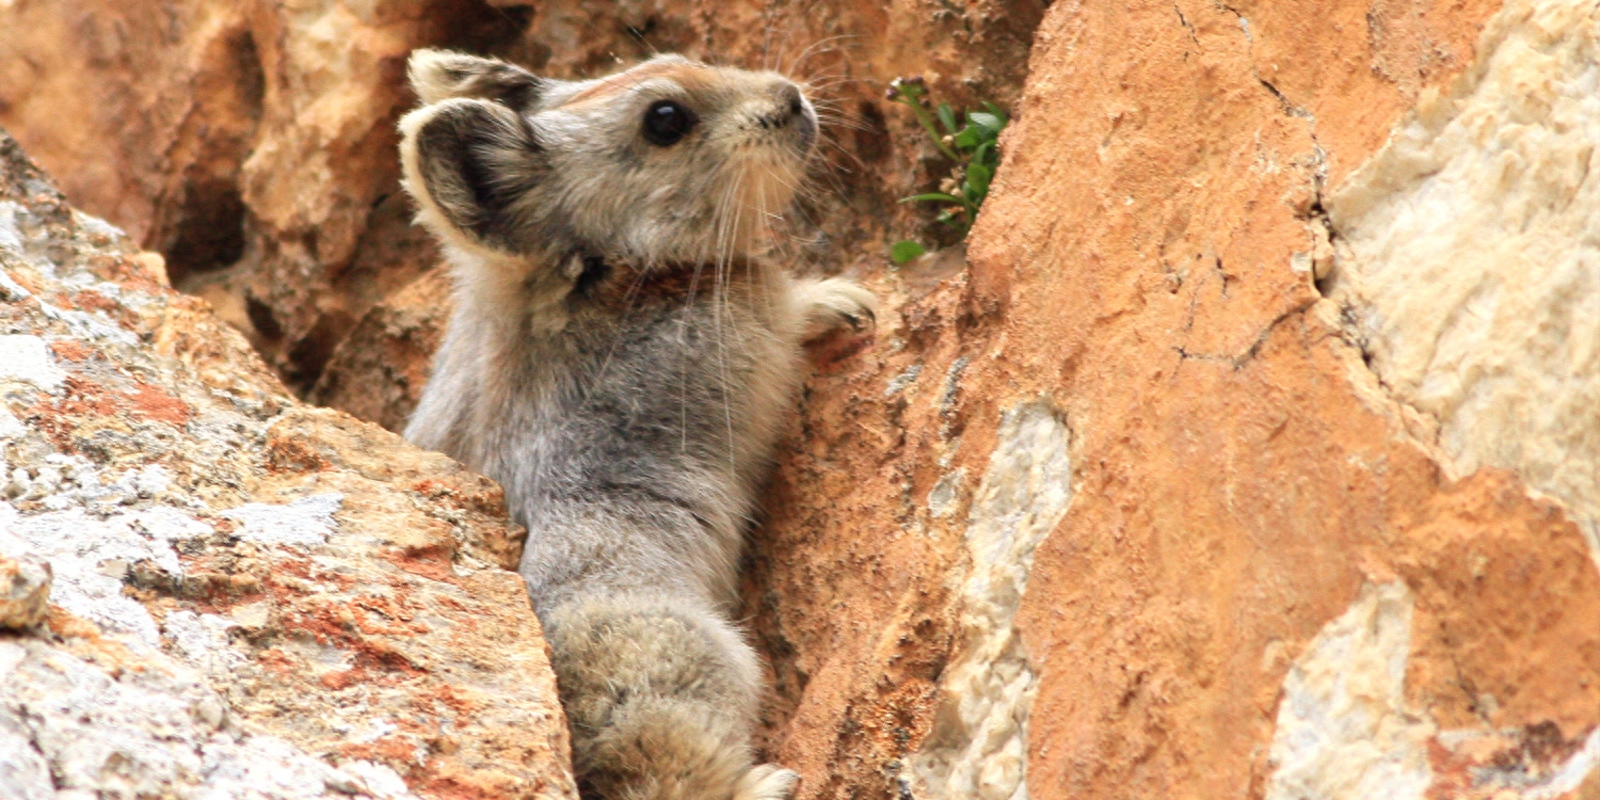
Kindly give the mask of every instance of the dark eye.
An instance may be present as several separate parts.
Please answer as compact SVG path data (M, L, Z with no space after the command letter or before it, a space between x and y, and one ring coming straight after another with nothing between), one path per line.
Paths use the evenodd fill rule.
M693 112L676 101L662 100L651 104L644 117L643 132L645 138L655 145L666 147L677 143L698 121Z

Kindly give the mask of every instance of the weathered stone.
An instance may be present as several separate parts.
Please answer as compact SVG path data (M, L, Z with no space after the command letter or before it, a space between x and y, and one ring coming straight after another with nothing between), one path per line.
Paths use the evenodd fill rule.
M49 564L26 556L19 558L8 557L0 551L0 628L18 630L34 628L45 620L51 580L51 570Z
M147 1L138 3L8 4L0 10L0 51L14 55L0 59L0 118L44 164L62 177L69 198L126 229L146 248L164 254L176 284L196 290L220 283L246 313L235 315L293 385L310 385L340 340L374 302L407 285L435 261L426 237L409 229L409 210L398 189L395 120L410 101L404 86L404 60L413 47L442 44L480 48L517 33L505 15L470 0L358 3L323 0L282 4Z
M507 523L500 489L442 456L419 452L377 426L293 401L239 335L213 318L199 302L163 288L119 230L70 208L8 137L0 139L0 346L20 355L0 371L1 583L16 559L42 559L54 570L48 637L0 637L0 796L50 797L69 790L115 796L319 797L332 795L572 797L566 734L542 640L514 566L523 532Z
M1511 3L1495 19L1481 41L1479 61L1455 83L1427 97L1378 153L1338 188L1327 203L1337 256L1328 291L1355 319L1351 328L1380 379L1398 398L1433 419L1450 473L1465 476L1487 465L1514 470L1533 487L1563 498L1592 525L1600 516L1600 430L1593 412L1600 404L1600 256L1594 237L1600 229L1600 183L1586 178L1594 150L1600 143L1600 110L1590 89L1600 77L1600 44L1591 10L1585 3Z
M1005 733L1015 724L1026 736L1026 791L1031 797L1355 797L1417 789L1432 797L1556 797L1600 781L1600 589L1582 501L1529 496L1541 478L1514 459L1455 462L1438 419L1380 380L1382 355L1361 350L1360 320L1320 294L1361 277L1366 256L1401 278L1492 261L1429 242L1472 241L1475 219L1494 219L1503 191L1481 180L1450 195L1403 139L1379 154L1391 130L1439 131L1472 96L1496 40L1538 40L1541 58L1514 68L1533 100L1515 121L1476 129L1557 146L1506 163L1555 163L1562 152L1584 152L1574 100L1594 22L1563 6L1500 11L1495 7L1181 3L1171 7L1057 3L1040 28L1019 121L1002 142L1008 157L969 247L972 267L932 286L900 272L875 282L887 302L876 352L810 382L802 429L779 479L749 585L758 627L774 657L782 712L774 736L779 757L805 765L805 796L1004 797L1015 786ZM990 528L985 475L1013 449L1007 420L1040 401L1055 406L1070 436L1071 503L1063 520L1008 570L1027 576L1014 621L1022 636L971 683L971 657L992 641L974 621L990 606L968 588L995 575L996 551L965 552L972 531ZM1578 346L1528 358L1511 335L1476 351L1541 375L1482 384L1510 393L1553 387L1541 409L1580 408L1596 383ZM1403 208L1415 186L1464 209L1432 217L1448 235L1420 240L1386 213L1344 218L1330 189L1349 185ZM1514 321L1581 342L1595 289L1531 278L1521 307L1575 312ZM1582 483L1595 415L1573 412L1533 443ZM1543 242L1517 258L1586 251L1588 213L1580 200L1561 216L1535 211ZM1435 308L1392 325L1456 313L1443 292L1419 279L1413 294L1384 298ZM1532 276L1566 274L1513 260L1501 267ZM1425 253L1433 265L1418 271L1398 251ZM1503 416L1491 442L1523 428Z
M432 356L441 341L449 315L448 290L443 270L436 270L419 277L416 282L372 306L334 351L329 363L309 395L310 401L335 407L394 430L402 429L427 383Z
M1074 502L1061 526L1039 545L1017 623L1040 680L1029 720L1028 782L1031 794L1080 797L1357 796L1376 781L1394 795L1552 797L1581 783L1600 712L1600 579L1581 531L1584 510L1531 495L1519 474L1451 466L1429 412L1378 379L1337 304L1322 298L1314 274L1350 275L1365 245L1337 246L1345 219L1323 220L1326 191L1349 185L1409 187L1414 163L1371 161L1393 131L1457 105L1434 96L1468 97L1505 35L1529 15L1516 5L1211 4L1179 2L1175 7L1054 6L1041 28L1020 120L1003 142L1010 156L970 247L973 269L967 307L985 318L963 389L980 406L1044 392L1059 400L1073 440ZM1595 23L1547 4L1528 35L1558 53ZM1433 270L1404 253L1414 240L1403 234L1365 253L1398 276ZM1531 103L1516 120L1534 139L1565 129L1559 105ZM1551 57L1523 80L1564 84L1561 59ZM1424 289L1404 302L1448 304L1445 293ZM1565 448L1574 470L1590 468L1586 449ZM983 413L963 436L969 443L994 424ZM1503 190L1474 183L1494 205ZM1592 305L1600 300L1586 289L1571 298ZM1515 352L1515 336L1493 346ZM1354 631L1355 617L1379 627Z

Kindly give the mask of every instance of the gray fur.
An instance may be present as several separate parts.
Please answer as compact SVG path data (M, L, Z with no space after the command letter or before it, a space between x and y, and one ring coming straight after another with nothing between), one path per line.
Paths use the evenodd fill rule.
M787 797L797 777L787 770L753 763L748 742L762 691L758 658L732 620L741 543L802 373L801 342L834 326L871 317L872 296L842 279L799 281L759 256L769 217L788 206L809 155L816 117L792 83L774 74L711 68L668 55L607 79L572 83L516 77L509 64L423 50L412 57L411 74L425 105L402 120L404 181L420 207L419 219L443 242L455 281L455 314L407 438L460 459L503 484L514 518L530 530L520 570L545 629L572 730L576 768L586 796L620 800L746 800ZM638 127L647 107L664 97L693 107L701 121L681 142L666 148L644 141ZM519 81L538 92L519 106L480 88Z

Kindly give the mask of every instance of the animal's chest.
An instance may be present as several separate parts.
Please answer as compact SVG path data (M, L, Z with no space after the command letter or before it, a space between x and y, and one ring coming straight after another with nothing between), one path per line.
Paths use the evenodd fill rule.
M527 447L518 449L536 458L545 471L558 475L570 467L588 472L605 463L623 464L646 460L727 462L747 459L768 444L793 388L798 349L752 315L706 302L678 306L638 308L624 320L574 317L565 329L540 341L531 342L520 360L522 378L512 383L527 387L525 397L508 397L502 408L492 412L506 438L525 440Z

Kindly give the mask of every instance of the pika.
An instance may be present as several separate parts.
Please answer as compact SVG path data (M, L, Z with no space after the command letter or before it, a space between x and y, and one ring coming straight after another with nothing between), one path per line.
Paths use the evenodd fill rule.
M410 56L409 78L422 104L400 121L403 182L449 262L455 307L429 383L404 435L416 444L451 455L503 484L513 517L530 531L520 569L547 638L572 737L575 771L583 797L625 800L762 800L789 797L799 776L774 764L755 765L750 740L763 688L759 658L733 619L742 542L803 373L803 343L840 326L869 326L876 302L870 292L845 279L798 279L768 256L772 220L792 204L813 152L819 122L810 102L795 83L774 73L715 67L676 56L659 56L610 77L581 81L549 80L499 60L421 49Z

